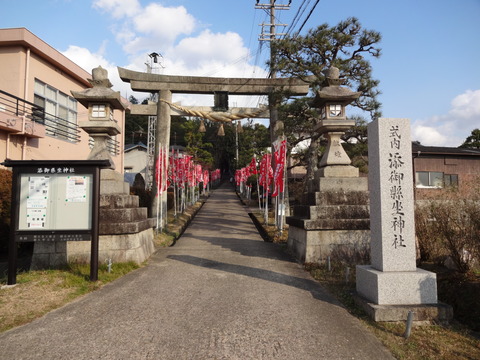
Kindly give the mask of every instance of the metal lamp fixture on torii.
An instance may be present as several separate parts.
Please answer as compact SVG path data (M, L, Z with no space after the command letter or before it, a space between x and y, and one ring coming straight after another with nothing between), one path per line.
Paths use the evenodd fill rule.
M355 121L347 119L345 110L346 106L358 98L362 92L354 92L347 88L340 86L343 82L339 77L339 69L335 67L331 67L325 71L326 80L324 84L326 85L319 90L312 102L312 106L319 109L322 117L319 124L313 130L326 135L328 142L326 150L320 162L319 177L358 177L359 173L358 168L351 166L351 161L341 144L341 137L349 129L355 125Z

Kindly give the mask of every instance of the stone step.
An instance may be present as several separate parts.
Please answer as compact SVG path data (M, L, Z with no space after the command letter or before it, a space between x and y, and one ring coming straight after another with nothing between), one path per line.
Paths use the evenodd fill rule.
M114 223L131 222L143 220L148 217L148 213L147 208L134 208L112 209L106 209L100 208L100 224L109 223Z
M298 205L293 207L293 213L295 217L310 219L369 219L369 205L320 205L314 206L302 205Z
M156 227L156 218L148 218L139 221L129 222L119 222L103 223L99 224L99 234L102 235L132 234L141 232L147 229Z
M286 217L286 224L307 230L370 230L370 219L317 219L313 220L307 219L303 219L296 217Z
M139 208L139 197L136 195L112 194L108 195L100 195L100 208L107 208L111 209L122 208Z

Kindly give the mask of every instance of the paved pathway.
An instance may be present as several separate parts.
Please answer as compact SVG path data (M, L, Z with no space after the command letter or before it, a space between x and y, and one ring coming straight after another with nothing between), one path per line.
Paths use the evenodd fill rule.
M162 249L151 258L148 266L133 272L113 283L33 322L0 335L0 359L77 359L300 359L394 359L375 337L355 318L351 316L331 297L295 262L276 245L262 240L232 189L226 184L213 193L187 230L174 247Z

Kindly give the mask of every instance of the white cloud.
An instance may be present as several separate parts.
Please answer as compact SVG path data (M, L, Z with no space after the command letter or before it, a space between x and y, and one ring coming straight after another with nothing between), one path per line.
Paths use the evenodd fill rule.
M209 30L205 30L197 36L182 39L172 52L173 57L177 57L183 59L187 67L201 66L205 63L214 61L218 64L227 64L247 58L249 54L249 50L244 46L242 38L236 33L231 32L223 33L213 33Z
M115 38L118 43L123 44L127 44L137 37L136 33L131 28L128 24L124 23L125 24L117 24L113 26L112 27L112 31L115 35Z
M118 13L111 13L119 19L112 27L116 40L121 44L123 49L130 57L130 61L145 70L144 62L147 54L154 51L160 53L164 56L163 63L166 68L165 72L169 74L183 74L203 76L240 77L251 77L254 73L258 78L267 75L263 69L248 64L249 56L249 50L244 46L242 38L235 32L213 33L208 29L194 35L195 29L201 26L198 20L193 17L184 6L165 7L157 3L151 3L142 8L138 1L128 0L95 0L94 6L99 9L112 12L114 8L122 5L133 10L122 13L124 18L120 19Z
M446 135L442 134L440 130L436 128L431 126L427 126L420 124L414 123L412 127L412 140L419 141L422 145L431 146L455 146L450 143L449 139Z
M108 71L108 77L113 85L112 90L119 91L121 95L127 98L133 94L137 96L130 88L130 84L124 82L120 79L116 65L111 63L100 54L90 52L90 50L76 46L70 46L67 50L61 53L91 74L93 68L101 66ZM138 97L143 99L143 96Z
M62 53L78 65L90 73L92 69L100 65L105 68L109 69L108 68L113 66L100 54L93 53L89 50L81 47L70 45L67 50Z
M228 77L267 77L266 71L259 67L249 64L249 49L244 46L243 40L239 34L232 32L214 33L203 25L183 6L163 6L158 2L153 2L143 7L138 0L93 0L93 6L97 9L111 15L115 20L111 27L116 40L128 56L128 65L123 64L119 65L136 71L146 71L146 63L151 62L147 55L153 51L162 54L161 63L163 67L158 69L159 73L173 75ZM213 105L213 96L202 97L196 97L192 95L175 95L184 105ZM240 106L255 107L258 103L258 97L232 96L230 106ZM109 75L116 88L123 89L130 87L127 83L118 84L114 79L118 76L116 68L112 73L109 69ZM95 54L90 53L83 56L83 61L88 58L97 62L94 67L98 66L99 53ZM149 94L140 94L145 96Z
M465 119L474 119L478 120L480 117L480 90L467 90L466 92L454 98L452 102L453 109L449 112L452 116Z
M188 13L184 6L174 7L163 7L158 4L152 3L146 7L137 15L132 19L136 30L144 34L150 35L158 39L165 39L169 42L173 42L178 36L184 34L186 35L191 34L195 27L196 21L194 17Z
M204 30L197 36L188 37L183 39L174 47L164 54L165 73L175 75L187 74L193 76L230 77L267 77L266 71L260 67L249 64L250 56L249 49L244 46L242 38L236 33L231 32L221 33L213 33L208 30Z
M134 55L140 52L163 51L173 46L179 36L191 34L195 29L197 22L195 18L189 14L185 7L181 6L175 7L164 7L156 3L152 3L143 8L139 7L136 11L132 11L124 14L125 19L112 27L114 33L117 40L128 54ZM107 0L110 2L119 0Z
M480 127L480 90L469 90L455 97L451 103L452 107L446 115L434 116L426 120L418 120L413 122L412 127L412 139L420 141L423 145L440 146L448 146L457 147L469 136L472 130Z
M111 14L114 18L119 19L124 17L128 17L134 15L142 9L138 0L94 0L92 6L104 12Z

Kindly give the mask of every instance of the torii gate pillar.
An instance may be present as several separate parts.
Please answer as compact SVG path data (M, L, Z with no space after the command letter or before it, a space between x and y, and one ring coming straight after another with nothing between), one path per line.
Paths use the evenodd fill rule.
M167 154L170 146L170 134L171 120L170 122L171 110L169 104L172 100L172 92L169 90L159 90L158 94L159 96L159 100L157 104L157 125L155 131L156 131L155 154L155 160L157 160L160 149L162 147L167 150ZM157 194L158 186L157 181L153 181L157 188L152 189L152 194L154 197L152 203L152 216L156 216L160 205L162 207L162 211L164 214L167 210L167 193L163 191L161 200ZM167 181L166 174L162 172L162 184ZM168 167L169 156L167 155L166 160L167 162L166 167ZM163 218L157 216L158 220L163 222ZM159 200L161 204L157 204ZM156 225L161 227L160 224ZM155 162L154 166L156 166Z

